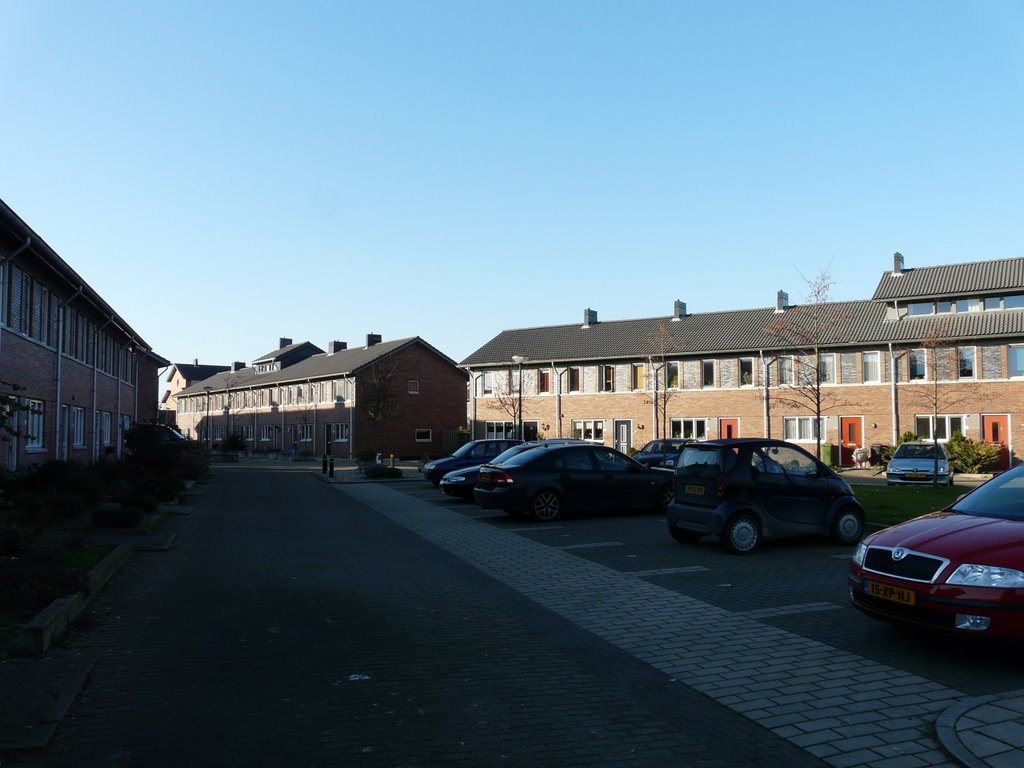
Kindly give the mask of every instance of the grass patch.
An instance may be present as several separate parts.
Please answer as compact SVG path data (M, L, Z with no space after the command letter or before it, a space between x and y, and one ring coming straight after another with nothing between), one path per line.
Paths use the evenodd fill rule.
M867 521L871 523L891 525L944 508L972 488L963 486L903 486L857 485L853 487L857 498L864 508Z

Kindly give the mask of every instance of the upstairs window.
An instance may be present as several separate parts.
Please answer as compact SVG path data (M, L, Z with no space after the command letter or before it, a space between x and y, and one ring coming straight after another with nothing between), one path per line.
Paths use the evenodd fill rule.
M600 381L601 391L606 392L613 392L615 389L615 367L610 365L600 366Z
M908 376L911 381L919 381L926 379L927 361L925 350L912 350L908 355Z
M631 388L634 390L643 390L646 386L646 366L642 364L633 364L631 368Z

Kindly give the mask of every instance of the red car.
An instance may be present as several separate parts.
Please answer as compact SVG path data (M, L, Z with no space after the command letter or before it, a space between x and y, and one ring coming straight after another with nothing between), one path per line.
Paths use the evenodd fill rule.
M993 478L944 509L868 535L856 548L848 569L849 596L854 606L869 616L889 622L955 633L998 636L1024 636L1024 464Z

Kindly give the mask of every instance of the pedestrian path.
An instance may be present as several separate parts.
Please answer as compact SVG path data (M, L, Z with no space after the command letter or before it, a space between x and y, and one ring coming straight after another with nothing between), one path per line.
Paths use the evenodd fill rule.
M656 668L675 681L688 685L838 768L909 768L957 765L950 753L966 766L1019 766L1024 764L1024 694L999 701L969 702L963 693L921 677L757 621L750 614L736 614L594 563L404 495L396 504L396 492L382 485L344 485L344 492L568 620Z

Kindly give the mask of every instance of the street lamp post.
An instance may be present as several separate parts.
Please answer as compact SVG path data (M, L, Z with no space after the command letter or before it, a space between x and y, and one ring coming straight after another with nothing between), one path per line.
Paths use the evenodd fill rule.
M521 355L512 355L512 361L518 365L518 406L517 410L518 420L518 436L520 440L524 440L523 418L522 403L523 398L522 393L523 388L522 371L523 363L529 361L528 357Z
M205 422L206 440L208 449L212 449L212 437L210 421L210 399L212 387L210 386L205 386L204 390L206 394L206 424Z

